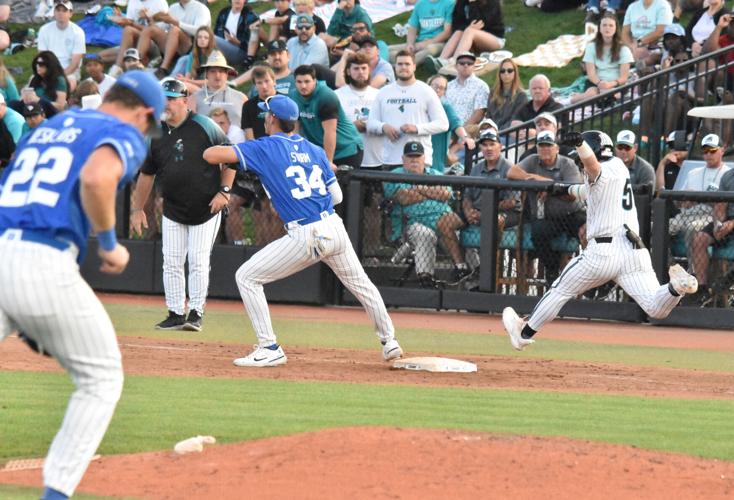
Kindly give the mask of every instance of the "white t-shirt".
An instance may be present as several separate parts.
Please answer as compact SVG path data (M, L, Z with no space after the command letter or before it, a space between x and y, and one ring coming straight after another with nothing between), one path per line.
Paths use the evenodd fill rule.
M354 89L349 84L336 90L335 92L346 115L350 121L361 120L366 122L369 117L371 107L377 97L378 91L376 88L369 86L360 90ZM361 133L364 146L364 154L362 162L362 167L378 167L383 164L384 136L377 135L366 132Z
M165 0L129 0L125 16L126 18L130 19L137 24L146 25L139 19L139 11L142 9L146 9L148 18L152 17L156 13L161 12L165 13L169 11L169 6ZM166 27L166 23L159 22L155 24L162 28Z
M704 12L692 29L691 35L694 41L703 44L717 26L712 17L708 12Z
M231 35L236 37L239 19L242 12L234 13L231 9L229 13L225 23L225 28Z
M369 132L380 135L384 134L383 125L388 124L398 129L404 124L412 124L417 126L418 134L409 134L403 133L395 142L385 138L384 143L383 163L391 165L401 165L404 145L411 141L419 141L423 145L426 161L431 161L433 153L431 136L437 133L446 132L449 126L448 119L440 99L432 88L422 81L417 81L411 85L406 86L400 85L396 82L382 87L379 91L371 109L367 127Z
M190 0L184 6L179 2L170 6L169 11L172 17L179 21L179 27L185 32L191 36L195 36L196 30L202 26L207 26L211 27L211 13L208 7L196 0Z
M244 132L240 127L234 124L230 124L229 130L227 134L226 134L229 140L232 144L240 144L246 140Z
M690 171L686 180L684 190L689 191L717 191L722 177L726 172L730 170L730 167L723 163L720 168L710 168L706 166L697 168Z
M42 51L47 50L53 52L59 60L62 68L66 68L70 65L72 56L73 55L86 53L86 44L84 31L77 25L72 22L63 30L58 28L56 21L51 21L40 28L38 36L38 51Z
M117 79L107 74L104 74L104 77L101 83L96 81L99 91L100 95L103 97L109 89L113 86ZM86 79L92 81L91 77Z

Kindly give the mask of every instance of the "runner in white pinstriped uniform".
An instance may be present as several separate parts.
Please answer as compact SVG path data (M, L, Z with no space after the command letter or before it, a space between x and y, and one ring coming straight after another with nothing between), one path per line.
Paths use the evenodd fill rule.
M117 274L124 270L129 260L129 253L115 239L115 191L131 180L144 158L146 147L142 133L159 121L165 100L157 81L146 72L132 71L124 75L109 89L99 110L69 111L58 115L35 129L19 143L15 158L5 171L0 186L0 341L16 329L32 348L55 358L72 377L76 388L69 402L61 428L54 439L44 463L43 476L45 490L42 498L48 500L66 499L73 494L102 438L111 419L123 386L121 357L113 326L104 308L79 272L79 264L84 258L90 226L96 231L103 272Z
M148 228L143 207L150 194L155 179L164 200L162 224L163 279L166 304L169 312L168 317L156 325L156 329L201 331L206 298L208 290L211 252L221 221L221 211L228 203L230 190L235 174L233 170L223 167L220 173L211 168L201 157L203 151L209 146L228 143L227 137L209 117L190 112L187 106L188 91L182 82L171 79L161 83L167 99L166 114L162 137L152 141L148 158L141 168L132 203L131 224L134 232L142 234L142 227ZM187 257L189 264L189 314L185 317L186 297L186 282L184 267Z
M588 245L583 253L571 260L564 270L536 305L527 321L522 320L510 306L503 311L503 323L513 347L519 350L534 342L532 338L543 325L555 318L564 304L572 298L612 280L616 282L653 318L665 318L679 302L684 294L695 293L698 287L697 280L677 264L669 269L670 283L663 285L659 283L652 267L649 253L640 240L637 214L628 169L621 160L613 156L613 142L604 132L589 131L582 133L566 133L564 139L564 144L576 147L577 162L584 170L585 184L558 187L562 192L587 201L587 223Z
M211 164L239 163L239 167L257 174L282 220L286 222L288 234L264 247L238 269L236 279L241 296L253 325L258 341L253 353L233 361L236 366L261 367L285 364L288 358L278 343L273 330L263 285L284 278L321 261L327 264L362 304L375 327L377 335L383 346L383 358L387 361L401 357L403 352L394 335L394 328L378 290L365 273L349 239L342 221L333 210L333 205L341 202L342 194L324 150L293 133L299 114L297 103L285 96L276 95L258 105L266 112L265 125L268 137L231 146L219 146L206 149L203 158Z

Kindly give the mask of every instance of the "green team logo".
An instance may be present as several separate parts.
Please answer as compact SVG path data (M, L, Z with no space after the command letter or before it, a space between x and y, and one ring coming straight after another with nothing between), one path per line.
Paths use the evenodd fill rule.
M401 113L405 112L404 111L404 106L402 103L398 108Z

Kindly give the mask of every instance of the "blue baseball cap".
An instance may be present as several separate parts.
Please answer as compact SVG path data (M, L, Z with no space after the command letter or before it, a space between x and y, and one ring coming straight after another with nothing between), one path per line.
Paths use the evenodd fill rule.
M294 121L298 120L299 116L299 109L297 104L290 98L284 95L276 94L265 101L258 103L258 107L262 110L273 114L277 118L285 120Z
M159 122L165 106L166 100L163 94L161 87L156 79L148 72L138 70L134 70L125 73L117 78L115 85L120 85L130 90L147 106L153 108L153 117L155 122Z

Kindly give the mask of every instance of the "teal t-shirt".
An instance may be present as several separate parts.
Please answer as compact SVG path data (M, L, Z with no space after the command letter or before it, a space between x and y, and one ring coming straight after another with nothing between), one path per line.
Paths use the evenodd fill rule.
M447 202L430 199L407 205L401 205L397 202L390 214L392 229L390 240L395 241L399 239L403 232L403 220L407 217L406 224L409 225L419 223L435 231L436 230L438 221L443 215L452 211L450 206ZM400 189L410 189L415 185L400 183L385 183L384 188L384 196L391 199ZM424 171L424 175L443 175L439 171L426 167ZM403 166L392 170L396 173L408 173Z
M336 137L336 146L334 156L334 160L351 156L364 148L361 136L352 122L348 120L334 91L327 87L324 82L318 81L316 88L311 96L304 98L293 85L288 96L298 104L300 115L299 120L301 127L301 135L314 144L323 147L324 131L322 121L337 118Z
M419 0L416 5L409 19L408 24L418 30L416 41L421 41L435 37L443 31L445 24L451 24L455 0Z
M452 106L443 97L441 101L449 122L449 127L447 131L442 133L434 134L431 137L433 152L431 168L442 173L444 172L448 149L451 135L458 127L462 126L462 123Z
M67 92L68 90L66 80L65 78L60 76L58 79L57 84L55 90L58 92ZM34 88L36 95L41 98L45 98L49 100L54 100L47 96L43 87L39 86L39 87Z
M346 38L351 36L351 28L355 22L363 22L367 25L370 32L374 32L372 22L367 12L360 5L356 5L349 15L345 15L344 10L338 8L336 9L327 29L327 34L339 38Z
M584 63L593 63L596 68L598 78L602 81L611 81L620 79L620 65L625 63L634 64L634 58L630 49L625 45L620 46L619 59L616 61L611 61L611 52L609 48L603 48L603 56L601 59L597 58L596 48L594 42L587 44L583 58Z
M21 99L13 78L8 75L6 79L6 83L4 87L0 87L0 92L3 96L5 98L5 102L8 102Z

